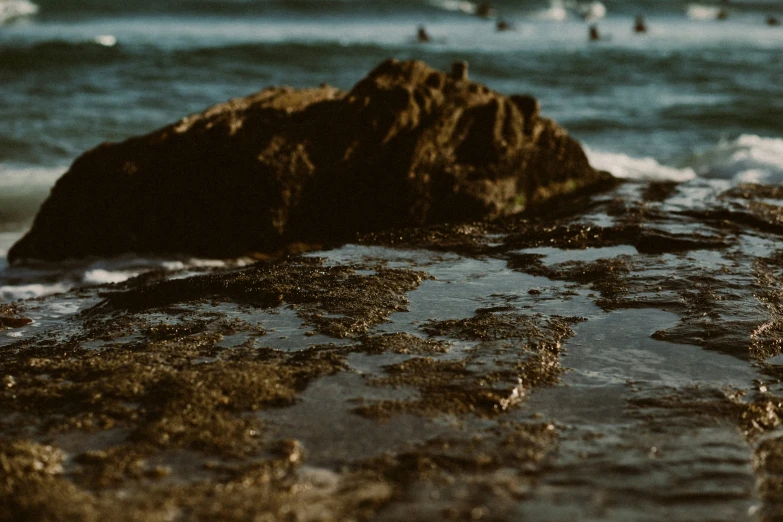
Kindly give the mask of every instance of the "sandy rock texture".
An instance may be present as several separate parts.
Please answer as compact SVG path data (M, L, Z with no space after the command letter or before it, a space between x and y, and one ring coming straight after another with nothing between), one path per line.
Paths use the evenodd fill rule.
M386 60L348 92L327 86L314 89L268 88L247 97L230 100L144 136L134 137L120 143L105 143L83 154L57 183L30 230L7 255L11 262L32 258L53 260L73 257L117 255L123 253L183 253L207 256L227 256L273 251L296 241L325 244L343 241L361 233L397 227L491 218L516 213L536 202L610 181L611 175L591 168L580 145L554 122L540 116L538 101L529 95L505 96L468 80L464 65L444 74L421 62Z

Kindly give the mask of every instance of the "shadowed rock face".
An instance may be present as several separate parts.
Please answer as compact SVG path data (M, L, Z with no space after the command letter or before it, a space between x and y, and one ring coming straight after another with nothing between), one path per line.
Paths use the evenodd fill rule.
M31 231L9 251L11 262L29 258L49 259L126 253L184 253L208 256L229 256L277 249L293 241L327 243L386 228L497 217L522 211L528 204L605 181L611 176L591 168L579 144L551 120L539 117L537 100L528 96L503 96L479 84L429 68L425 63L386 61L348 92L326 86L316 89L269 88L247 97L231 100L152 133L119 143L106 143L80 156L56 185L37 216Z

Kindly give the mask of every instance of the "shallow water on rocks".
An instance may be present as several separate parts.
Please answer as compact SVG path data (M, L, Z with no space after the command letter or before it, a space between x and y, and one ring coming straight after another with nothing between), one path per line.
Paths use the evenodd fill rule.
M783 383L783 273L775 209L754 206L754 193L769 202L769 189L707 193L699 186L658 187L635 184L598 196L577 216L533 216L487 224L431 227L357 239L357 244L230 269L210 269L189 278L169 271L27 301L6 309L12 320L33 320L0 335L0 438L13 482L10 497L51 507L65 494L76 513L128 510L130 521L161 515L164 502L203 521L232 505L243 514L329 508L333 520L352 518L365 506L365 517L377 520L461 518L501 520L776 520L783 505L783 440L780 436ZM672 201L704 197L703 210L681 212Z
M576 335L568 342L563 364L572 369L563 378L562 387L540 390L525 405L557 423L562 430L558 457L542 478L531 499L520 507L520 515L546 521L569 519L580 520L702 520L706 508L712 520L753 520L760 503L756 493L751 451L734 424L713 419L694 419L693 412L666 415L662 420L652 408L630 407L629 402L642 396L646 401L675 396L684 401L699 401L705 394L720 394L727 389L743 389L760 376L746 363L728 355L703 351L699 347L656 341L649 336L658 328L677 319L674 314L653 310L625 310L596 316L576 327Z
M759 508L750 448L734 423L713 419L694 419L693 412L671 413L662 421L650 407L633 405L630 401L643 397L646 402L676 396L683 401L700 401L706 395L747 389L762 376L747 362L727 354L706 351L697 346L660 341L651 336L657 331L677 324L678 314L651 308L602 311L584 289L562 296L570 284L508 270L505 262L495 259L426 259L425 252L408 253L350 246L326 254L331 262L394 260L404 254L435 276L409 295L408 311L392 315L392 323L379 326L379 331L415 333L423 322L472 317L480 307L585 317L587 321L574 326L574 336L565 342L561 361L566 371L557 387L537 389L513 416L543 418L557 426L559 448L526 499L515 511L520 517L541 520L699 520L707 507L713 520L753 520ZM571 251L554 248L531 248L519 252L544 255L543 262L553 264L569 261L587 262L637 253L633 247L621 246ZM355 437L365 426L331 408L327 409L332 429L344 434L339 455L351 459L367 456L367 437ZM354 386L338 385L330 378L331 392L307 394L302 400L315 403L286 411L286 424L306 423L304 417L292 421L292 415L311 416L314 423L325 412L316 406L326 395L339 403ZM378 454L401 443L400 434L411 430L401 419L395 419L388 428L369 435ZM712 251L691 252L692 260L715 268L728 261ZM438 433L438 423L428 422L417 435ZM463 354L476 343L461 343L451 348ZM379 366L355 364L362 371L377 371ZM314 442L318 456L324 451L320 442ZM668 262L682 261L674 255Z

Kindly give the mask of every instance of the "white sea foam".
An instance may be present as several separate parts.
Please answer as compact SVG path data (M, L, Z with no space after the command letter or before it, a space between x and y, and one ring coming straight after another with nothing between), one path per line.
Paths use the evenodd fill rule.
M605 17L607 12L606 8L600 1L586 2L579 2L572 0L550 0L550 4L548 8L535 13L532 17L541 20L564 21L574 12L581 18L587 20L597 20Z
M80 302L67 301L65 302L51 302L47 304L47 310L50 315L55 316L64 316L71 315L77 312L81 309Z
M729 180L735 183L752 183L779 184L783 183L783 138L763 137L752 135L742 135L735 139L723 141L713 148L695 155L688 161L698 175L703 177Z
M94 42L100 45L107 47L113 47L117 42L117 38L112 35L100 35L94 38Z
M72 285L64 282L57 282L59 283L47 284L38 283L30 284L12 285L0 286L0 301L11 301L19 299L27 299L64 292L70 289Z
M607 11L604 5L598 1L588 3L578 4L577 9L582 19L592 21L604 18L606 15Z
M122 283L140 274L154 270L163 270L171 279L188 277L203 272L212 268L239 267L251 264L254 260L247 258L241 258L225 260L215 259L182 258L178 259L127 257L89 261L69 261L61 263L49 263L27 266L0 267L0 301L35 298L67 291L71 289L105 284Z
M39 11L39 7L35 4L27 0L0 0L0 25L18 18L35 15Z
M533 15L534 18L542 20L562 21L568 18L569 14L565 2L558 0L551 0L549 8L539 11Z
M654 181L667 181L684 182L696 177L696 173L691 167L680 168L663 165L652 157L638 158L620 153L602 152L586 148L587 155L591 165L598 169L608 171L618 178Z
M476 5L469 1L465 0L429 0L428 3L433 6L444 10L451 11L462 12L468 14L475 14L476 10Z
M666 180L680 182L687 181L696 177L725 180L734 184L743 183L783 184L783 138L764 137L753 135L742 135L732 140L725 140L706 150L695 153L684 161L680 167L667 166L650 157L638 158L619 153L599 151L585 148L591 164L598 169L607 170L617 177L627 179L650 180Z
M82 278L83 283L90 285L113 283L119 283L124 282L133 277L137 276L141 272L135 271L114 271L97 268L95 269L87 270L84 274Z
M686 13L688 17L693 20L713 20L717 19L722 9L719 7L697 4L690 4L687 8Z

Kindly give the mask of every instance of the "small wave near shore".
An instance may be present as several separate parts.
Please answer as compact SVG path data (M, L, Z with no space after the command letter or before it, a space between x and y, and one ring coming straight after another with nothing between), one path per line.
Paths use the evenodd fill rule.
M783 138L764 137L753 135L742 135L735 139L722 141L712 149L696 154L687 160L700 177L728 180L737 183L783 184Z
M667 165L652 157L635 157L622 153L597 150L588 147L586 151L592 165L597 168L608 171L619 178L632 180L685 182L697 178L726 180L734 184L746 183L775 184L783 184L783 139L779 138L744 134L734 139L723 140L708 149L696 152L674 165Z
M3 267L5 260L0 261L0 302L36 298L68 291L72 289L107 284L122 283L134 277L150 272L160 272L165 278L181 278L214 269L232 268L246 266L254 261L249 258L242 258L226 260L179 257L164 258L160 257L141 257L131 255L108 259L75 260L58 263L41 263L22 266ZM0 254L5 255L1 250Z

